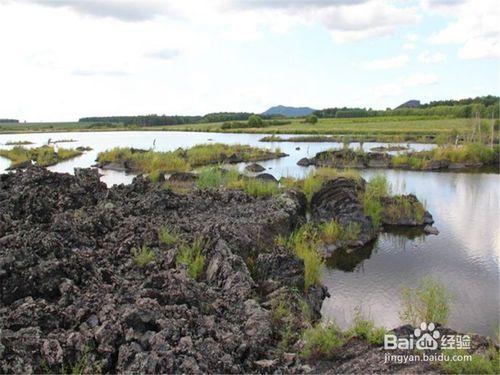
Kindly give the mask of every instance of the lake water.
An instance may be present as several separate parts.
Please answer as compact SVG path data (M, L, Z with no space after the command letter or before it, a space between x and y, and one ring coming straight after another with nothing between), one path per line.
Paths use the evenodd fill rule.
M414 192L433 215L440 233L436 236L425 236L409 233L385 233L371 246L349 254L338 253L328 260L323 279L332 296L323 303L323 315L325 320L334 320L345 329L351 324L354 309L358 306L378 324L391 328L400 324L398 314L401 309L401 285L416 285L422 277L429 275L443 282L455 297L448 325L463 332L474 332L485 335L493 335L499 325L499 269L500 235L499 221L500 197L500 178L499 174L473 173L447 173L382 170L368 170L361 173L367 178L376 173L384 173L398 192ZM296 162L303 157L312 157L318 152L341 145L337 143L264 143L259 141L265 134L241 134L174 132L102 132L94 133L82 132L78 133L22 134L0 135L0 148L7 142L23 140L34 142L34 146L61 139L76 139L74 143L60 143L59 147L71 148L79 146L91 146L93 150L79 157L48 168L54 171L72 173L74 167L88 167L94 163L98 152L117 146L143 148L151 148L155 139L156 150L166 151L202 143L220 142L231 144L238 143L274 149L279 148L291 156L260 163L277 178L284 176L303 177L310 169L297 166ZM109 185L117 183L128 183L134 177L111 171L103 171L103 180ZM8 160L0 158L0 174L11 164ZM433 145L411 144L413 150L430 149ZM384 144L376 143L364 143L362 147L366 150ZM351 147L360 147L355 142Z

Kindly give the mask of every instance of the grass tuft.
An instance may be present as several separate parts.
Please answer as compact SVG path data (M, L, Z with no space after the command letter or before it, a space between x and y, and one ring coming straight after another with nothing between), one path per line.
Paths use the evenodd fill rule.
M305 344L301 352L302 357L309 359L328 359L333 357L333 350L342 346L345 342L343 335L339 328L334 323L326 324L322 324L320 323L313 327L304 331L303 338Z
M204 268L205 258L202 252L204 245L204 241L201 237L197 237L191 245L185 244L181 244L179 251L176 258L176 265L183 265L187 266L187 271L188 275L194 279L198 279L202 273Z
M135 249L133 250L133 254L134 260L137 265L142 268L146 266L147 264L156 260L156 256L154 252L146 246L144 245L139 249Z
M168 246L175 244L180 240L180 235L176 230L172 230L167 227L161 227L158 232L158 236L161 242Z
M400 313L400 319L404 322L410 323L416 326L423 322L431 322L445 324L448 318L451 304L453 299L451 294L447 290L443 284L429 277L425 277L421 281L420 285L412 289L406 286L402 289L403 309Z

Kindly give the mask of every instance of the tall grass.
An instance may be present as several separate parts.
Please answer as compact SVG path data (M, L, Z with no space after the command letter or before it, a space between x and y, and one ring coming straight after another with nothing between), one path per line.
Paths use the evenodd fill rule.
M308 224L306 224L292 233L288 238L280 237L277 240L278 244L284 246L296 254L296 256L304 262L304 285L306 290L313 285L320 284L321 280L324 263L322 256L318 253L317 249L318 245L317 234L312 226Z
M424 277L416 288L411 288L404 286L402 290L403 308L399 315L401 320L412 324L416 326L422 322L431 322L445 324L448 318L453 297L443 284L428 277Z
M374 175L366 185L364 194L362 198L365 216L366 215L370 217L375 230L379 229L381 225L384 208L381 202L381 198L389 196L392 192L392 187L388 181L386 176L382 175Z

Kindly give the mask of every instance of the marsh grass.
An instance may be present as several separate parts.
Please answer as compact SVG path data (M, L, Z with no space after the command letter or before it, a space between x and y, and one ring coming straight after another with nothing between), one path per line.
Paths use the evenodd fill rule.
M405 285L402 289L403 310L399 312L400 319L404 322L410 323L416 326L422 322L430 322L446 324L448 318L453 297L443 284L429 277L426 277L421 280L420 284L413 289Z
M183 265L187 266L187 271L188 275L194 279L198 279L203 271L205 261L205 257L202 253L203 249L205 245L205 241L200 237L196 237L192 244L188 244L184 243L180 245L179 250L177 254L176 261L176 265Z
M139 249L134 249L132 253L135 262L138 266L142 268L146 266L147 264L156 260L156 256L154 252L146 246L144 245Z
M302 337L305 344L301 351L301 357L308 359L331 359L334 355L333 351L341 346L345 343L345 339L341 331L334 323L324 324L319 323L315 327L305 330Z
M127 148L115 148L102 152L98 153L98 160L101 164L112 163L125 163L133 170L155 176L161 173L167 174L169 173L187 171L193 168L233 161L233 160L254 161L271 159L279 157L281 150L277 149L273 151L245 145L229 145L216 143L214 144L200 144L187 149L179 149L167 152L138 150Z
M57 154L52 146L43 146L36 148L25 148L21 146L16 146L8 150L4 149L0 150L0 156L7 158L12 161L12 165L28 162L31 160L35 161L37 165L44 166L48 166L56 164L59 162L73 158L82 155L82 152L77 150L59 148Z

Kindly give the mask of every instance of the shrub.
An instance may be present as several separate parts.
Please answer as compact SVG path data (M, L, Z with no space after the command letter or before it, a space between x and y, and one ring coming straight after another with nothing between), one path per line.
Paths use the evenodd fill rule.
M317 116L313 115L310 115L306 117L305 122L311 124L315 124L319 121L318 120Z
M341 332L337 326L332 323L325 325L320 323L314 327L304 331L303 338L305 344L301 352L302 356L307 359L317 359L321 358L328 359L333 356L333 350L342 346L345 341Z
M180 240L180 235L177 231L173 230L171 230L167 227L163 227L159 229L158 234L160 241L166 245L172 245L176 243Z
M155 253L150 249L146 246L144 245L139 249L134 249L133 251L133 255L135 263L140 267L144 267L149 263L155 261L156 259Z
M452 301L452 297L443 284L428 277L424 277L421 282L420 285L413 289L405 286L402 291L403 305L403 309L399 314L402 321L410 323L416 326L422 322L431 322L445 324L447 321Z
M202 252L204 246L204 242L202 238L196 238L191 245L186 244L182 244L179 249L176 259L176 264L178 265L182 264L187 266L187 271L188 275L194 279L198 279L203 271L204 266L205 258Z

